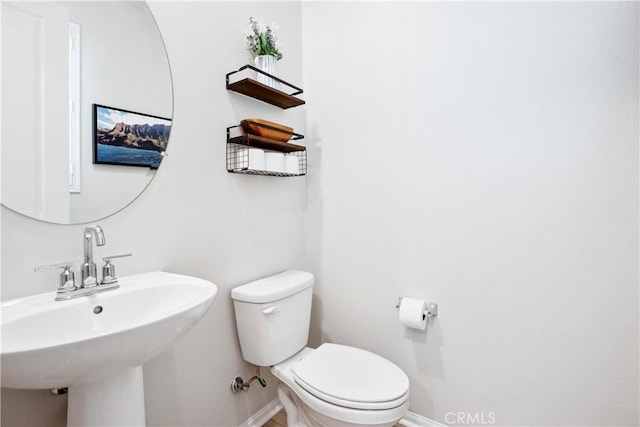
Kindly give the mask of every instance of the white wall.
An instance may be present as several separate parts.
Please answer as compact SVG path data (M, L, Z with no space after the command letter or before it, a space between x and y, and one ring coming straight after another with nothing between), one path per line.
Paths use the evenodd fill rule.
M217 283L220 292L207 315L176 347L144 367L148 425L238 425L275 396L274 380L267 375L269 386L265 391L253 386L249 393L231 394L229 384L236 375L250 376L255 372L242 360L236 336L230 289L245 282L289 268L305 268L304 235L305 179L245 176L226 173L225 164L225 128L246 117L260 117L289 124L304 133L304 108L285 111L225 90L224 75L248 62L243 34L250 15L280 24L285 57L278 65L281 76L298 84L302 82L300 3L157 2L150 4L166 43L173 74L175 99L174 122L170 145L171 153L146 192L133 204L121 212L99 222L105 231L107 245L94 250L95 257L131 251L135 255L116 264L119 274L125 275L158 269L201 277ZM82 226L61 226L34 221L2 208L2 299L56 289L56 273L33 274L33 266L82 257ZM51 396L48 391L18 391L2 389L2 425L64 426L66 398Z
M638 409L638 3L588 2L477 3L473 2L350 3L304 2L303 7L304 88L307 95L307 125L310 165L307 224L308 266L317 275L313 344L323 340L356 345L382 354L402 367L411 379L411 410L441 422L456 422L457 412L493 417L498 425L639 425ZM426 333L406 330L398 323L394 304L401 295L439 302L440 315Z

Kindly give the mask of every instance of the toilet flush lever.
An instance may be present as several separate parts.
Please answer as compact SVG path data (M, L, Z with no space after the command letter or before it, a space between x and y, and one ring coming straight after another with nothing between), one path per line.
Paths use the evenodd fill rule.
M277 306L271 306L261 311L266 315L270 315L275 314L279 312L279 307Z

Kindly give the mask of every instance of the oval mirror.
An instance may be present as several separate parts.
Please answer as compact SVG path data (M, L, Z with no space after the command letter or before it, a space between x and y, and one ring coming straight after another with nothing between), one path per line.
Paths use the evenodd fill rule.
M153 15L144 1L1 1L1 50L2 54L1 101L2 122L1 137L2 205L33 218L53 223L72 224L91 222L113 214L131 203L147 187L163 160L170 133L173 104L172 84L168 60L163 41Z

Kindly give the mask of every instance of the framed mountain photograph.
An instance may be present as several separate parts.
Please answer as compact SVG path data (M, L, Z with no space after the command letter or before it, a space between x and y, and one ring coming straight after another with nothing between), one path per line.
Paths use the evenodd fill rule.
M159 167L166 149L171 129L171 119L145 114L97 104L93 104L93 122L94 134L93 143L94 164L104 164L149 167L154 169Z

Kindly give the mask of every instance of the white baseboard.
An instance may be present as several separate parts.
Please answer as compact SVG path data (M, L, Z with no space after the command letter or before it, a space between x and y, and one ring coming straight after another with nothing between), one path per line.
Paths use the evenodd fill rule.
M277 397L268 403L238 427L261 427L265 424L275 415L280 411L283 407L278 398Z
M283 407L278 398L276 397L238 427L261 427L265 424L276 414L280 411ZM406 427L446 427L445 425L412 412L409 412L397 423Z
M408 412L398 423L403 426L408 427L446 427L445 425L418 414L412 412Z

